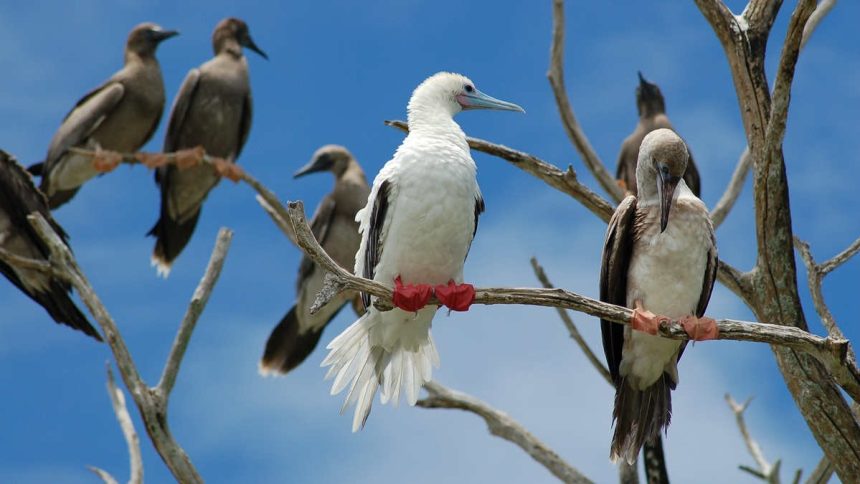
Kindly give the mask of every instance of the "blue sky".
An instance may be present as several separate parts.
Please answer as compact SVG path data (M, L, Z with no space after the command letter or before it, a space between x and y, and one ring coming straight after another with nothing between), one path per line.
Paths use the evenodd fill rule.
M269 2L82 1L76 2L6 2L0 5L0 114L0 145L27 164L40 160L59 121L78 98L120 67L126 32L143 20L182 31L158 50L168 94L171 100L187 70L211 58L210 31L223 16L243 17L271 61L249 54L255 105L253 128L240 163L285 199L304 199L309 211L332 184L328 175L294 181L290 175L323 143L349 146L371 178L391 155L403 136L381 121L403 117L411 90L424 78L442 69L468 74L485 93L521 104L529 114L470 112L456 118L468 133L530 152L563 167L572 163L584 181L597 188L564 134L546 78L551 20L550 1L465 2L456 0ZM175 435L209 482L552 482L552 476L510 443L491 437L477 417L457 412L376 405L365 431L353 435L349 418L337 415L343 397L329 397L319 350L287 378L260 378L255 368L268 332L293 302L293 283L300 255L259 208L249 187L223 183L209 196L197 232L165 282L148 265L153 240L143 237L158 214L158 192L147 169L125 166L88 184L56 217L70 234L78 260L117 322L145 380L156 381L182 314L206 263L219 226L232 227L236 236L220 281L193 337L171 401L169 418ZM568 8L566 55L568 88L575 110L598 153L612 170L620 143L637 122L633 98L637 68L662 87L673 123L690 144L702 173L705 203L718 200L745 143L727 64L711 29L692 5L675 2L571 2ZM51 322L45 312L7 283L0 283L0 385L7 390L0 404L0 482L95 482L85 465L99 465L124 480L128 473L126 449L103 386L108 349ZM442 383L473 394L510 413L585 474L601 483L616 479L608 460L612 392L588 365L551 309L495 306L435 319L434 333L443 365L434 375ZM860 59L855 22L860 6L841 1L812 39L799 61L785 146L796 234L811 242L818 260L832 256L860 234L856 191L846 182L860 177L856 121L860 108ZM821 455L783 384L769 348L758 344L718 342L699 344L685 354L667 446L671 475L679 482L754 482L736 466L750 463L722 394L755 398L747 418L768 459L782 458L786 474L801 466L809 473ZM595 297L604 224L573 201L500 160L474 153L487 208L466 267L466 278L479 286L535 286L528 258L537 255L557 285ZM750 268L755 258L750 184L717 236L721 257L739 268ZM860 263L854 259L825 280L826 297L849 338L860 337L851 319ZM743 304L719 286L708 311L714 317L752 318ZM144 436L144 469L150 482L166 482L171 477ZM791 6L786 6L774 30L768 65L772 74ZM594 318L573 316L597 351L600 331ZM353 320L344 310L322 338L326 343ZM801 289L813 331L821 332L804 284ZM165 121L146 148L160 149Z

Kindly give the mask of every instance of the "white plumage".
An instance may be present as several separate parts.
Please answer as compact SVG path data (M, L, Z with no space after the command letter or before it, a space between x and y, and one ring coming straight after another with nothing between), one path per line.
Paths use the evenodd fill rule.
M389 285L399 276L404 284L445 284L452 279L459 284L463 279L463 267L477 224L478 207L483 205L476 177L476 166L471 157L465 135L453 118L461 109L482 107L499 109L522 110L517 106L493 99L477 91L470 80L458 74L440 73L429 78L415 89L408 106L410 133L376 177L366 206L356 215L362 240L356 259L355 273ZM439 367L439 357L429 329L438 306L428 306L416 312L408 312L397 308L382 313L371 305L366 313L328 345L330 352L321 365L331 367L325 378L333 378L332 395L350 386L342 411L352 404L356 404L352 431L360 430L368 416L376 390L381 387L381 403L392 402L396 405L403 394L411 406L416 403L422 385L431 379L433 366ZM374 242L378 250L378 263L373 267L365 267L368 251L374 250ZM374 210L385 204L383 217L372 227ZM378 241L371 240L374 233L378 233Z

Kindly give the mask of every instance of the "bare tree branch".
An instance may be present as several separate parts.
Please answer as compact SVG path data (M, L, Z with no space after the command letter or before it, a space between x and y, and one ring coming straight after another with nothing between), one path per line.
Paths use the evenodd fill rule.
M166 401L173 388L180 366L195 326L207 303L221 272L232 237L232 231L222 228L219 232L213 252L206 270L194 293L179 328L159 382L155 389L156 393L164 397L166 407Z
M477 138L467 137L467 141L471 149L495 156L505 160L522 170L545 182L552 187L570 196L578 201L604 221L608 222L614 211L614 206L579 181L576 173L570 165L567 171L563 171L554 165L527 153ZM408 133L408 124L398 120L389 120L384 123Z
M167 421L167 407L168 393L147 386L141 377L115 323L81 270L68 248L40 214L35 213L28 216L30 223L49 248L52 270L65 273L68 279L100 326L111 349L123 380L139 410L148 434L160 456L177 480L184 483L203 483L202 479L185 452L172 436ZM227 229L221 229L204 280L216 279L232 237L232 232ZM191 337L188 327L181 329L177 339ZM187 340L178 344L184 348L187 344ZM176 358L181 358L181 352L174 352ZM172 364L178 370L178 361Z
M735 416L737 425L747 448L757 465L759 469L753 469L746 466L738 466L742 469L766 481L770 484L780 484L780 478L779 473L780 467L780 462L778 459L772 466L764 456L760 446L752 437L745 422L744 413L753 399L749 398L743 405L739 404L727 393L725 396L726 401Z
M818 313L825 328L831 336L844 338L844 335L836 323L834 318L824 300L822 290L822 283L824 275L820 266L816 264L808 244L795 235L794 240L795 246L799 251L807 269L807 279L809 288L813 299L813 303L817 313Z
M819 266L820 273L824 276L831 272L842 264L848 261L852 257L860 251L860 238L858 238L847 248L832 258L826 261Z
M795 349L809 354L823 363L831 370L833 377L854 398L860 397L860 382L853 376L855 369L848 368L849 363L846 358L849 341L842 339L824 338L794 327L762 323L754 323L720 318L717 322L719 333L718 339L763 342ZM515 304L553 307L571 309L618 323L627 324L633 315L630 309L609 304L561 289L491 288L477 288L474 304ZM331 273L336 282L337 291L348 289L365 292L376 297L375 306L381 310L391 309L392 289L375 281L355 276L337 265L319 245L308 226L302 202L290 202L287 211L300 249L323 269ZM660 325L659 335L673 339L686 340L688 336L678 321L668 321ZM427 304L440 305L434 295Z
M94 466L88 466L88 469L102 479L105 484L118 484L117 480L109 473L104 470Z
M123 393L117 386L109 363L106 363L107 377L107 390L112 403L113 409L126 441L128 447L130 463L130 475L129 484L141 484L143 481L143 466L139 439L128 411ZM114 478L107 472L91 465L89 469L98 475L107 483L116 482Z
M714 207L710 214L713 223L715 228L719 227L733 207L739 196L742 191L744 183L751 166L751 158L748 146L741 155L735 169L723 195Z
M821 21L832 9L836 5L836 0L822 0L818 5L807 21L804 27L800 47L804 48Z
M601 186L612 198L617 203L623 199L624 194L593 148L575 116L567 95L564 79L564 39L565 33L564 0L553 0L553 23L549 70L547 76L558 106L563 125L568 136L582 157L586 165L593 174Z
M614 387L614 385L609 371L606 367L594 353L588 344L584 339L570 316L565 309L560 308L556 308L559 315L573 340L575 341L591 364L604 379L608 383ZM537 278L546 289L553 289L555 288L548 278L544 270L535 257L531 257L530 261Z
M834 472L834 467L825 456L819 462L819 463L806 481L806 484L825 484L829 482Z
M432 380L424 385L429 397L417 401L417 406L425 408L437 408L458 409L474 413L484 419L491 434L514 443L558 478L565 483L591 483L591 481L562 459L550 448L508 415L467 394L448 388Z

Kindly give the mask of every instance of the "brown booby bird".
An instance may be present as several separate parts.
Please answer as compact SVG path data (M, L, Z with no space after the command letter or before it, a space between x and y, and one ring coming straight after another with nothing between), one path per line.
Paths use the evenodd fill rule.
M104 171L110 171L116 164L101 165L90 157L68 152L71 147L119 152L134 152L141 148L154 134L163 112L165 98L162 74L155 55L158 45L163 41L178 34L175 30L165 30L153 23L141 23L130 32L125 48L124 66L104 83L84 96L66 116L52 139L44 162L33 165L30 170L33 174L42 176L40 188L48 198L49 206L54 209L70 200L84 183Z
M348 150L341 146L329 145L318 149L310 162L295 173L294 179L314 172L331 171L335 177L335 188L321 200L311 221L312 232L325 251L343 268L352 271L361 239L355 219L356 213L364 207L367 202L370 189L363 170ZM260 372L265 375L272 374L285 374L303 362L316 346L325 327L348 302L352 302L353 308L359 317L365 312L357 292L343 291L315 314L310 314L309 310L323 284L326 271L322 270L308 257L304 256L299 267L296 302L272 332L268 339L260 365Z
M689 156L685 144L671 129L657 129L644 137L640 150L636 174L638 195L628 195L616 209L606 233L600 278L600 297L602 301L635 309L630 325L623 325L601 320L604 351L616 389L613 417L615 429L612 439L610 458L614 461L621 458L633 465L643 443L654 441L669 424L671 413L671 392L678 384L677 362L687 342L656 336L660 322L668 318L680 320L692 340L715 339L718 330L713 319L703 317L712 292L718 264L713 226L706 207L692 192L682 178Z
M674 129L665 112L665 101L660 89L656 84L648 82L639 71L639 85L636 89L636 98L639 121L633 132L623 141L617 164L616 177L619 185L624 191L637 195L636 169L639 151L642 141L647 134L656 129L663 128ZM683 178L688 187L696 197L701 197L701 187L699 173L691 154Z
M220 21L213 32L212 41L215 57L188 73L173 104L163 148L164 153L202 146L208 154L235 163L241 152L250 131L252 115L252 101L247 61L241 48L246 47L267 59L266 55L253 41L246 22L232 17ZM155 178L161 190L160 218L148 234L157 237L152 260L160 275L167 276L174 260L188 243L196 226L204 200L221 179L211 166L198 165L183 169L170 165L156 169Z
M26 216L32 213L40 213L65 243L67 236L63 230L52 217L45 197L35 186L29 174L17 162L12 156L0 149L0 247L11 254L36 260L47 261L50 255L49 249L29 223ZM101 337L71 299L69 283L39 271L11 266L0 260L0 272L25 294L42 306L57 323L64 324L82 332L100 341Z

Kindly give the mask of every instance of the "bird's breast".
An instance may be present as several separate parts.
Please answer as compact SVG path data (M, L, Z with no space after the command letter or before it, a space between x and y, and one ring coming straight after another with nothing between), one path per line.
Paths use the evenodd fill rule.
M661 233L659 225L659 208L655 206L642 209L646 211L644 223L640 224L641 230L635 238L628 276L628 306L632 307L636 300L640 300L645 308L655 313L674 318L695 314L702 291L708 255L712 245L710 223L701 201L678 198L672 207L669 222L665 231Z
M445 284L452 279L461 282L463 265L471 242L475 226L475 204L478 191L474 165L453 157L446 158L438 154L438 158L414 160L404 165L396 177L397 189L396 199L388 207L392 212L391 225L383 248L379 274L383 279L392 279L399 274L405 283Z

